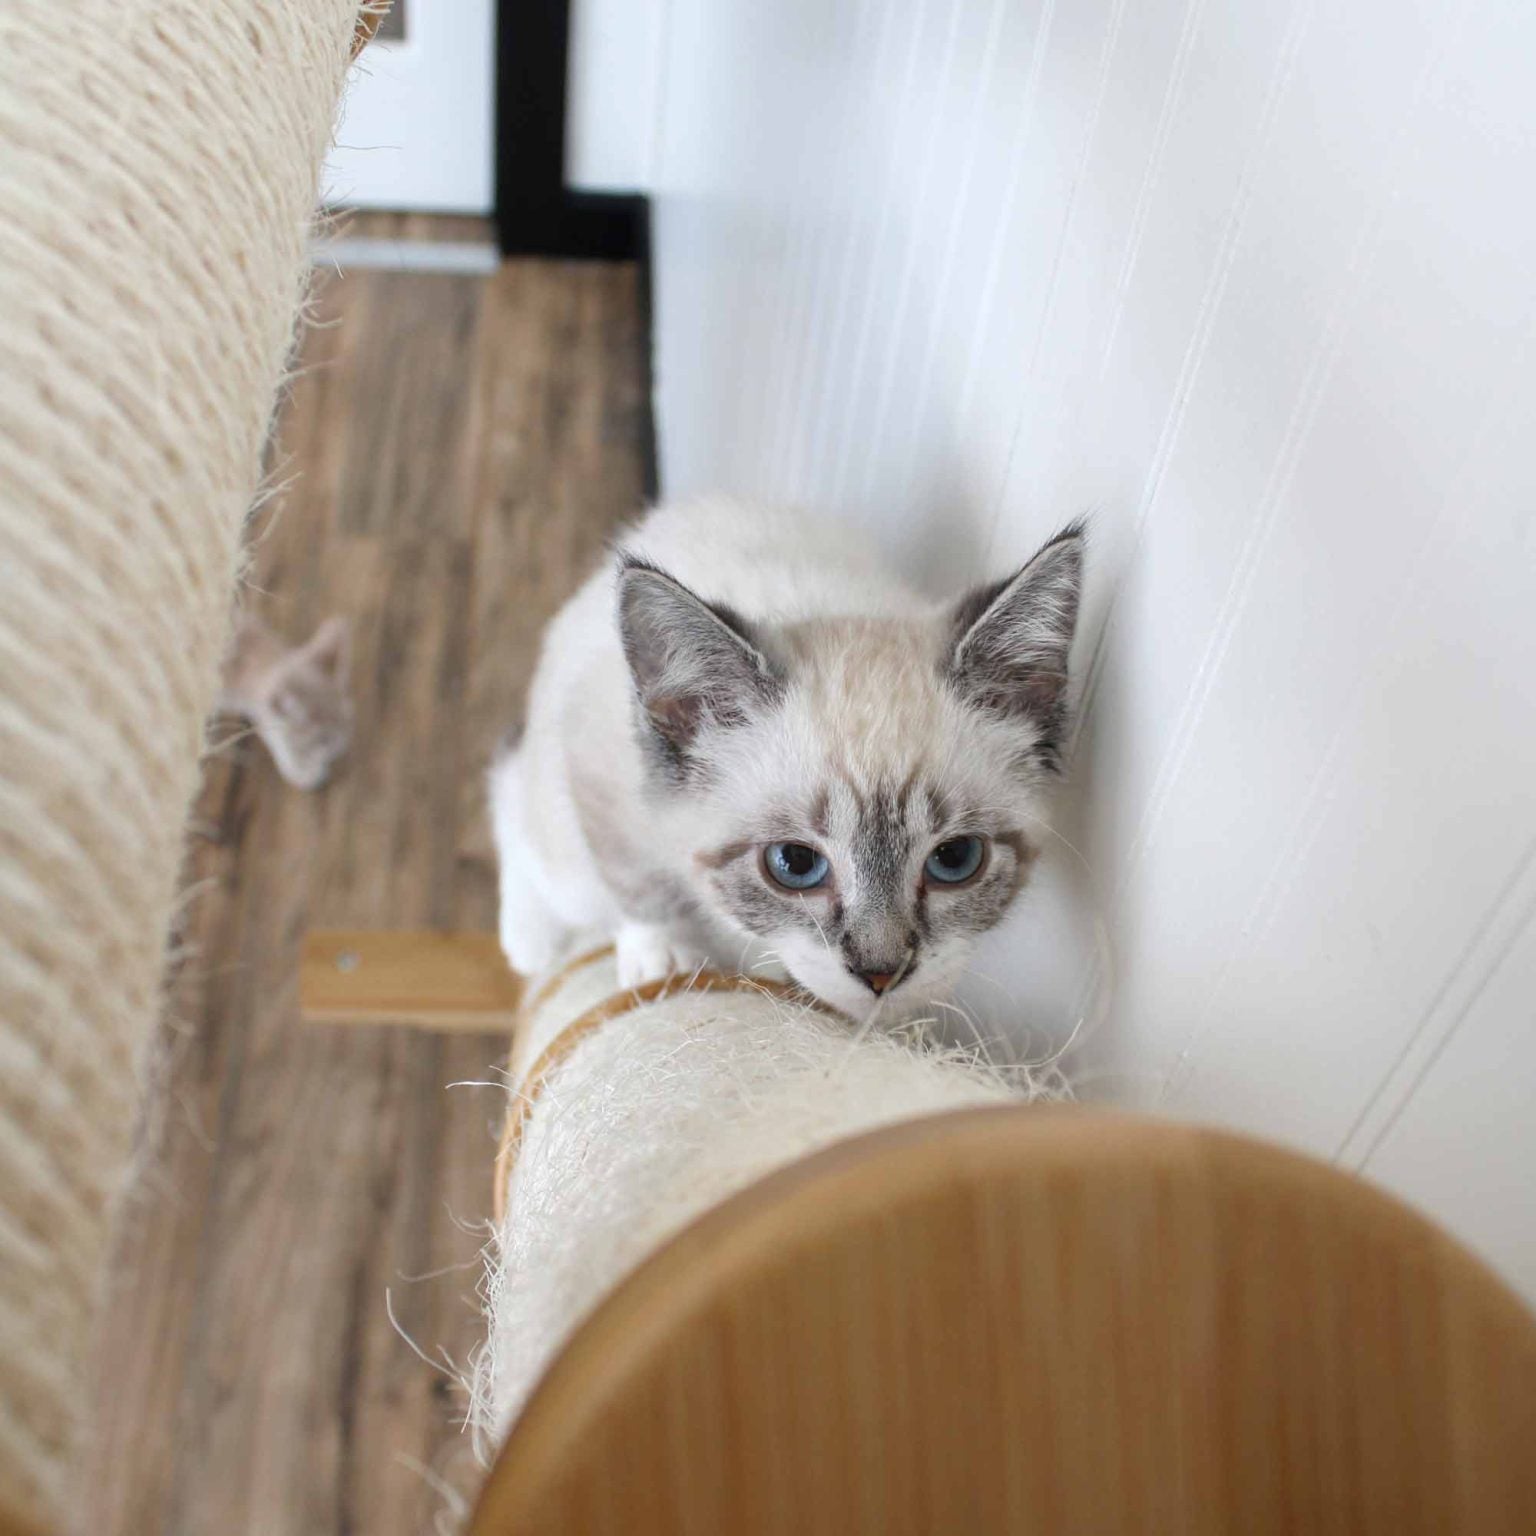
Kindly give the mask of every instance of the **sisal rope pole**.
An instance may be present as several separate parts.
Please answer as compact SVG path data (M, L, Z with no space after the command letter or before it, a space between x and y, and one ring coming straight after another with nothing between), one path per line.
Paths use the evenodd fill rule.
M468 1372L469 1420L480 1455L487 1458L506 1433L534 1384L584 1317L639 1263L693 1219L779 1167L880 1125L967 1107L1052 1100L1064 1096L1065 1086L1052 1070L997 1072L972 1055L933 1047L918 1033L860 1029L781 984L704 972L621 989L611 948L582 956L535 990L520 1015L507 1074L508 1110L494 1173L494 1219L484 1284L488 1336Z
M63 1525L80 1389L113 1203L129 1158L142 1061L152 1032L183 831L230 609L239 542L302 295L310 214L356 21L357 0L10 0L0 11L0 714L0 1524Z

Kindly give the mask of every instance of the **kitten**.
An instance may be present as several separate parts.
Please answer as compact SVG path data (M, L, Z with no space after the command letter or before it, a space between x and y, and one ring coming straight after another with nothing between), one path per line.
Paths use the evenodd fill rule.
M514 969L535 974L552 964L575 930L599 929L615 935L620 982L627 986L707 958L734 969L754 947L830 1006L861 1020L884 998L886 1014L915 1014L959 979L974 938L998 922L1030 874L1043 791L1057 768L1066 720L1067 665L1083 569L1082 528L1069 526L1014 575L938 607L882 568L865 542L833 527L717 501L654 510L620 541L614 558L551 621L533 682L524 737L491 767L491 811L501 867L501 942Z
M350 654L347 620L335 616L324 622L305 645L290 650L251 614L238 618L226 661L218 709L247 718L267 747L282 778L299 789L320 788L351 742L353 707L347 688Z

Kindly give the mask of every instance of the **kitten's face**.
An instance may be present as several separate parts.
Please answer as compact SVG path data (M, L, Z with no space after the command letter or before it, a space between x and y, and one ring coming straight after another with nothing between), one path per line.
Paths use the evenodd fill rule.
M1028 829L1037 823L1032 791L1000 774L990 791L974 766L962 773L938 756L913 763L902 778L860 777L835 753L826 753L818 766L785 763L783 781L762 810L748 810L768 772L724 776L711 796L714 823L740 833L722 844L701 848L694 855L709 910L732 928L761 940L800 984L854 1018L912 1016L945 997L963 972L976 937L996 924L1024 883L1036 853ZM771 738L771 720L760 734Z
M942 1000L963 972L975 939L999 921L1026 880L1035 855L1041 793L1055 765L1064 719L1064 684L1081 568L1081 538L1075 532L1051 544L1013 580L972 594L946 611L905 620L822 620L774 630L709 608L663 574L634 566L621 577L621 616L642 709L639 727L650 758L654 807L691 853L696 899L718 923L761 941L805 988L854 1019L912 1017Z

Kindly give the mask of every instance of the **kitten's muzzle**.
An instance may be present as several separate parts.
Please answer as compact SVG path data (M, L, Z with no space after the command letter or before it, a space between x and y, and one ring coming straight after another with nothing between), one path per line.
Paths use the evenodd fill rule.
M910 949L895 962L878 963L872 966L850 965L849 970L879 997L899 985L912 968L916 952Z

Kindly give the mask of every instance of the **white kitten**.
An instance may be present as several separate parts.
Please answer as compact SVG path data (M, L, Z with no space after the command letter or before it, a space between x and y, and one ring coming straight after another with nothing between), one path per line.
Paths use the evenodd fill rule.
M977 935L999 922L1033 864L1042 790L1056 767L1066 715L1067 656L1076 620L1084 547L1078 526L1057 535L1019 573L938 608L884 569L844 530L714 500L652 511L551 623L531 690L524 736L491 769L491 810L501 866L501 941L514 968L533 974L551 965L574 930L600 929L616 936L620 981L627 986L708 957L733 968L754 945L825 1002L858 1019L886 997L887 1012L914 1013L951 988Z

